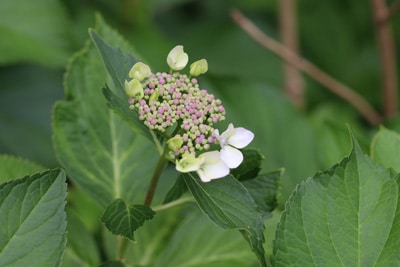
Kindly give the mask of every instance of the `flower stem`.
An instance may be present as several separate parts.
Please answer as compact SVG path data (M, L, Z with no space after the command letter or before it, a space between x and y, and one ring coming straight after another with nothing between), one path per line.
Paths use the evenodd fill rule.
M147 193L145 198L144 205L146 206L150 206L153 199L156 188L160 177L163 170L165 166L168 161L165 156L164 153L162 153L157 164L149 185ZM166 149L163 150L166 151Z
M156 188L157 185L162 172L164 168L168 161L165 156L165 153L161 153L160 157L153 174L150 183L145 199L144 204L146 206L150 206L153 199ZM128 239L121 236L118 237L118 242L117 259L118 261L123 262L129 241ZM163 150L166 151L166 149Z

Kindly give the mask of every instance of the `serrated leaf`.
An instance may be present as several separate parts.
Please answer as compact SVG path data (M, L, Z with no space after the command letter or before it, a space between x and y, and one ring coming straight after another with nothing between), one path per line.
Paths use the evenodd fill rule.
M236 168L231 170L231 174L240 181L251 179L256 177L261 169L262 160L264 159L260 152L256 150L252 149L244 149L242 151L244 158L242 163Z
M116 199L107 207L102 216L101 220L112 233L116 235L120 235L125 237L131 240L134 240L134 233L138 228L142 226L145 221L152 219L155 213L150 207L142 205L129 205L121 199Z
M109 89L108 86L104 86L103 93L108 102L108 106L126 122L139 134L145 137L151 141L154 141L152 136L148 128L144 125L142 121L140 121L136 110L130 110L127 104L126 98L120 98Z
M246 188L257 205L257 209L262 213L264 218L270 217L270 213L277 205L278 181L282 177L283 170L280 170L269 173L260 175L254 179L244 181L243 184Z
M156 160L156 149L144 138L134 133L132 129L117 115L106 106L106 102L101 89L109 79L94 44L88 43L87 47L75 56L68 68L65 78L65 92L67 100L58 102L54 108L53 125L53 143L59 160L73 181L104 208L116 198L121 198L129 202L142 201ZM120 44L121 49L129 50L129 47L121 37L110 29L104 23L99 22L99 30L106 39Z
M115 86L114 88L106 86L103 91L108 101L108 105L120 116L126 121L140 134L152 141L154 140L148 128L139 120L137 112L130 110L125 91L124 86L125 81L130 79L128 75L130 69L138 60L128 52L124 52L117 48L111 46L93 30L90 30L90 35L99 52L105 66L112 79Z
M36 173L42 171L44 171L44 167L38 165L34 163L27 160L7 155L0 155L0 184L14 178L17 178Z
M400 217L399 196L399 179L398 175L373 163L369 158L364 155L353 137L353 150L350 156L326 172L319 174L303 183L298 187L287 203L286 210L282 216L277 232L273 260L274 266L400 266Z
M378 163L387 168L393 168L396 172L400 172L400 153L399 155L400 147L400 134L396 132L390 130L383 127L381 127L378 133L375 135L371 144L371 156L374 161Z
M14 1L12 0L4 0L0 2L0 36L2 36L0 44L0 50L3 51L0 56L0 64L7 64L21 62L36 62L50 66L64 66L70 53L70 45L67 37L69 22L67 19L67 14L60 2L49 0L39 0L34 2L27 0ZM40 14L40 19L37 15Z
M231 176L205 183L190 173L183 175L186 184L193 195L201 210L216 224L225 229L239 229L242 234L249 243L250 246L258 258L262 266L266 266L263 244L264 240L263 232L264 228L262 219L254 201L241 183Z
M0 266L8 266L12 267L23 266L59 266L66 242L66 217L64 209L67 189L65 174L62 170L51 170L45 172L22 178L13 180L0 186Z

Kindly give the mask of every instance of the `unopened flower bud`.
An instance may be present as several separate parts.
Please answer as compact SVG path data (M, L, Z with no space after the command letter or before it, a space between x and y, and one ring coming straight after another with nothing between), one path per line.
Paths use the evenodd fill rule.
M190 154L184 154L180 160L176 161L176 169L180 172L181 172L185 173L199 170L200 167L203 161L203 159L197 158L194 155Z
M179 46L174 47L169 53L167 57L167 62L169 66L172 70L177 70L175 71L181 70L187 65L188 61L188 54L184 52L183 47L182 45L177 45Z
M175 151L181 148L183 143L183 142L182 138L178 135L174 137L169 139L167 142L168 147L171 151Z
M150 76L151 72L151 70L149 66L141 62L137 62L137 63L133 65L133 66L129 72L129 77L141 81L146 78Z
M130 97L134 97L139 96L139 98L142 98L144 95L143 87L140 82L140 81L136 79L133 79L129 82L125 80L125 90L126 94Z
M208 65L207 60L203 59L202 59L195 62L190 65L190 75L194 76L198 76L207 72L208 70Z

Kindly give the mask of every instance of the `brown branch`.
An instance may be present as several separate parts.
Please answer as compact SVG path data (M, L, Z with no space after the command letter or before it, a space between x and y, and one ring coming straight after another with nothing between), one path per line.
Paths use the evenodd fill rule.
M298 45L296 15L296 0L280 0L280 32L283 45L292 50L293 52L298 53ZM290 64L285 61L283 65L284 75L284 85L285 91L288 97L293 103L297 107L301 109L304 107L304 94L303 81L300 73L297 68L294 67Z
M233 20L258 43L279 56L298 69L302 71L321 84L328 89L348 102L356 108L371 124L378 124L382 119L378 113L371 107L367 101L354 91L347 86L336 80L305 59L299 56L295 53L278 42L265 35L261 30L238 10L233 10L231 13Z
M380 57L381 71L382 82L384 114L386 118L393 117L397 111L397 100L398 96L397 89L397 81L395 55L394 42L392 33L388 18L389 16L389 10L386 4L385 0L371 0L371 1L375 23L376 33Z

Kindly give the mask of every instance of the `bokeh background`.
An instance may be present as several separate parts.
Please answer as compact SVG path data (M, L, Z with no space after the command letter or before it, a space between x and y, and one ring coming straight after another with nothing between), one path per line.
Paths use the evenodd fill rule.
M230 15L233 8L239 10L271 38L280 40L280 0L228 0L224 1L206 0L113 0L0 0L0 153L13 155L27 159L47 167L59 166L52 147L51 119L54 102L63 98L63 76L66 64L73 54L80 50L88 39L88 28L95 26L95 15L99 14L131 43L135 49L134 53L155 69L167 69L165 56L171 48L181 43L192 60L206 58L209 63L209 71L201 80L202 84L221 98L226 107L228 121L255 131L256 137L251 146L259 149L265 155L264 170L270 171L285 167L285 174L282 180L281 206L298 182L336 163L350 152L351 148L348 127L354 131L364 149L368 150L370 139L379 124L372 125L351 105L306 75L301 75L304 103L301 109L292 104L284 90L285 79L282 59L258 44L235 23ZM382 96L381 73L372 4L366 1L326 0L297 0L295 29L298 40L298 53L335 78L346 84L363 97L379 112L383 112L385 104ZM400 43L400 16L393 15L390 20L395 46L398 50ZM380 123L395 129L399 128L398 118L394 115ZM388 7L396 1L387 1Z

